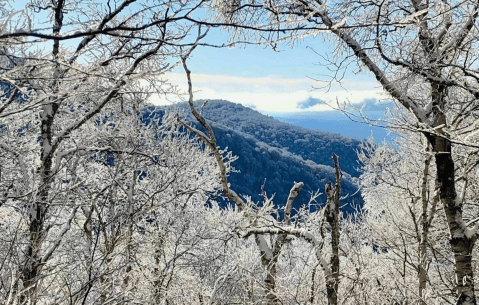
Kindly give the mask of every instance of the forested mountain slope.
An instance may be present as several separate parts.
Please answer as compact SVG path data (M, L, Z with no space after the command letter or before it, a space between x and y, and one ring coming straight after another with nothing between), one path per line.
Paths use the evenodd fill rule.
M339 156L342 170L355 177L359 176L356 150L360 141L352 138L343 136L339 134L304 128L282 122L270 116L266 116L252 109L239 104L233 103L223 100L209 100L203 110L203 114L205 118L222 125L233 130L248 134L261 141L271 146L285 149L294 154L300 156L306 160L310 160L318 164L333 166L331 155L335 153ZM186 104L181 103L171 107L183 109L189 114ZM199 99L196 103L198 110L205 102Z
M348 211L355 205L361 204L362 200L355 182L356 178L348 174L347 169L353 169L352 163L357 164L356 149L359 141L333 134L310 130L280 122L243 106L224 101L212 101L203 109L203 113L210 121L220 147L227 148L240 158L232 164L238 172L230 174L229 181L234 189L238 194L251 196L254 201L261 201L261 187L264 182L264 189L269 196L275 194L274 201L276 205L281 206L285 203L291 187L296 182L304 182L304 187L295 201L294 206L297 210L301 205L308 202L311 194L317 190L324 192L324 187L327 182L334 181L334 169L330 166L333 152L339 155L343 171L342 196L350 195L344 201L343 211ZM166 111L183 111L183 116L189 117L189 122L201 130L199 124L192 119L184 105L180 104L168 108L173 108L168 110L163 107L150 107L144 110L143 120L147 121L154 117L161 119ZM308 160L310 155L328 165ZM317 203L321 204L325 202L324 194L317 199Z

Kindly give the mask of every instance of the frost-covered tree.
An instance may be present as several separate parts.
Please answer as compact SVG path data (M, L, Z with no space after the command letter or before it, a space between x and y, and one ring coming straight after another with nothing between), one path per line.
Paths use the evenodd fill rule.
M433 157L428 140L423 136L409 132L404 132L396 139L394 147L386 143L377 145L370 142L365 144L359 157L363 165L363 173L360 178L365 203L364 207L365 211L361 221L370 232L370 243L374 244L380 257L389 259L389 274L401 284L394 289L400 292L387 296L392 299L413 300L422 304L439 303L445 300L451 303L455 302L454 268L452 250L448 242L448 229L446 216L441 209L435 169L431 164ZM473 197L475 180L470 177L468 186L463 189L462 195L467 203L464 213L465 222L474 223L477 212L476 201ZM460 164L465 156L457 158L462 154L456 152L454 162ZM383 291L392 283L382 280ZM473 269L475 264L476 259L473 259ZM395 290L389 286L390 291Z
M321 214L320 234L314 234L310 232L301 219L292 220L292 204L304 184L301 182L295 183L290 192L284 208L284 220L274 219L271 215L278 214L278 210L274 207L272 200L274 196L270 198L263 192L264 202L259 206L248 197L244 200L231 188L227 178L227 171L230 166L223 161L223 157L217 146L215 135L211 127L201 114L195 109L193 98L193 88L191 78L191 72L188 68L186 62L187 57L183 56L182 61L187 77L189 97L188 104L192 114L206 131L206 133L188 125L178 117L178 122L188 130L198 136L211 151L216 161L219 170L223 195L232 201L245 218L245 224L237 229L244 239L253 236L260 255L261 265L265 273L262 301L266 304L279 304L283 302L280 297L281 293L277 283L279 261L283 251L287 246L292 238L296 237L312 245L316 258L316 267L320 266L324 274L327 298L328 304L338 304L338 298L340 271L339 247L340 241L340 214L339 205L342 173L339 167L338 157L333 154L335 169L336 183L334 187L329 182L325 188L327 199L325 208L311 215ZM330 242L331 246L330 263L326 261L322 252L325 237L324 228L324 223L328 223L331 234ZM310 204L318 197L319 193L311 194ZM312 290L310 300L314 300L314 287ZM311 218L307 212L305 218ZM266 240L270 237L270 243ZM299 292L297 285L295 290Z
M158 150L163 135L141 125L141 110L150 94L172 92L171 88L161 80L161 75L174 65L181 48L192 48L204 34L194 23L186 21L188 14L193 14L203 2L168 1L156 3L145 1L28 1L21 9L4 1L1 11L1 72L2 92L0 108L0 143L1 171L0 182L2 221L5 239L2 245L2 298L7 302L51 302L56 297L66 302L65 291L69 290L71 302L85 302L95 282L102 282L102 303L112 297L107 287L116 287L109 278L118 268L119 256L129 271L132 234L135 221L148 205L158 201L158 197L172 185L192 192L190 187L182 186L173 166L170 173L155 172L154 168L167 167ZM66 253L82 258L88 272L87 278L73 273L74 279L57 272L68 260ZM158 175L155 179L146 187L147 175ZM118 254L118 248L126 247L126 257ZM64 286L53 285L63 280ZM176 146L185 144L180 140ZM75 251L66 251L71 246ZM83 286L73 288L81 282Z
M410 114L399 127L417 131L427 138L433 152L441 204L445 210L449 231L449 242L454 255L456 289L458 304L476 304L472 263L472 254L477 235L477 225L464 220L467 204L458 193L458 189L464 188L470 174L477 167L477 113L479 93L477 66L478 35L477 31L479 8L477 1L428 1L414 0L403 2L379 1L266 1L247 0L243 1L215 1L212 6L218 11L215 22L231 27L234 35L249 33L260 42L268 42L274 46L278 41L289 39L293 42L305 35L315 35L323 33L335 46L335 54L324 57L334 72L332 78L339 80L345 66L354 65L361 71L368 71L373 74L386 93L401 107ZM462 170L454 161L455 147L464 147L469 163Z
M197 219L205 215L205 204L210 196L214 195L219 185L214 167L215 163L193 138L164 121L161 127L153 123L145 127L138 118L114 117L103 123L92 123L88 134L83 138L83 148L70 153L61 163L53 181L51 190L54 196L45 217L47 234L40 250L42 265L35 283L35 294L24 295L28 290L22 277L25 261L24 251L28 249L30 212L28 202L8 197L1 207L2 238L2 299L6 304L34 300L39 303L70 303L77 304L122 303L127 299L135 302L157 304L158 296L174 292L176 283L183 281L183 269L174 264L182 257L198 251L199 241L213 237ZM144 294L147 290L138 289L138 283L157 283L157 295ZM160 279L164 275L171 284L162 286ZM7 169L9 155L2 159ZM102 150L97 150L100 144L108 145Z
M362 223L371 230L370 242L374 244L380 256L390 258L389 271L397 281L402 281L402 287L399 287L400 295L394 294L387 296L392 299L413 300L422 304L434 303L454 295L454 288L447 283L441 282L441 272L446 273L449 278L453 271L451 263L443 258L452 255L449 247L444 248L447 226L438 204L438 191L434 176L434 169L431 165L432 156L426 139L414 134L403 134L403 138L398 138L394 148L386 143L377 146L371 142L365 143L359 156L362 163L364 171L360 178L365 202ZM382 286L386 287L390 282L382 281ZM423 145L425 150L415 150ZM392 286L382 292L391 291Z

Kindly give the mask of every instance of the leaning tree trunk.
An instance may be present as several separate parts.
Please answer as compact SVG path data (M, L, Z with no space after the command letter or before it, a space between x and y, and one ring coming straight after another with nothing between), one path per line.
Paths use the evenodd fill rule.
M454 255L456 282L456 289L458 296L458 300L456 304L467 305L471 304L476 305L474 286L474 279L472 265L472 252L475 240L475 236L467 236L467 231L463 219L463 209L462 202L458 202L455 185L455 168L452 156L452 151L451 142L446 138L435 135L427 134L427 138L432 145L435 156L438 183L440 188L439 193L440 199L443 205L448 224L450 235L450 244ZM438 115L437 123L434 125L439 126L446 123L446 117L442 113ZM441 133L441 127L437 130Z

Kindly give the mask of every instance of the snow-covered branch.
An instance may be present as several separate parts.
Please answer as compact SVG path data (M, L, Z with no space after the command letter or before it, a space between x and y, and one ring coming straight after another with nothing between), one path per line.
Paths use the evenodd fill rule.
M290 226L292 204L295 198L298 196L299 192L304 185L303 181L298 183L295 182L295 183L291 190L289 195L285 206L284 221L286 226Z
M41 259L41 263L43 264L47 262L50 258L54 252L59 246L60 245L65 234L70 230L71 224L75 217L76 211L78 210L79 206L75 206L73 210L67 220L62 229L58 234L58 235L52 245L47 249L45 253Z
M322 267L326 275L330 275L331 271L329 265L323 257L321 251L321 247L322 243L311 233L304 229L300 229L289 227L263 227L259 228L251 228L241 235L243 238L247 238L252 235L259 235L270 234L279 235L284 234L294 236L303 239L315 247L315 252L316 256Z

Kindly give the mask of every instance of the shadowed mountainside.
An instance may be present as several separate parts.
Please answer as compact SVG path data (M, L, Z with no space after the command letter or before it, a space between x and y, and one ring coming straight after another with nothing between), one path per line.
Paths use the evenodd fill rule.
M356 150L360 142L354 139L331 133L308 129L284 123L239 104L216 100L210 102L202 109L203 101L197 101L196 105L211 125L216 136L218 145L222 148L227 148L240 158L232 164L238 172L230 174L229 181L234 189L238 194L251 196L254 201L261 201L261 187L264 182L264 189L268 195L275 194L274 201L276 205L283 206L295 181L302 181L305 185L294 203L295 209L308 202L311 194L317 190L324 192L325 183L335 180L332 158L333 152L338 155L343 172L342 187L342 196L347 196L342 202L344 206L342 211L351 211L352 206L362 205L361 195L357 191L357 177L359 173L355 168L357 164ZM143 110L143 119L146 124L153 118L161 120L166 111L180 112L183 117L192 125L202 130L201 126L192 117L184 102L166 107L157 107L151 106ZM321 204L325 202L324 194L317 199L317 203Z

